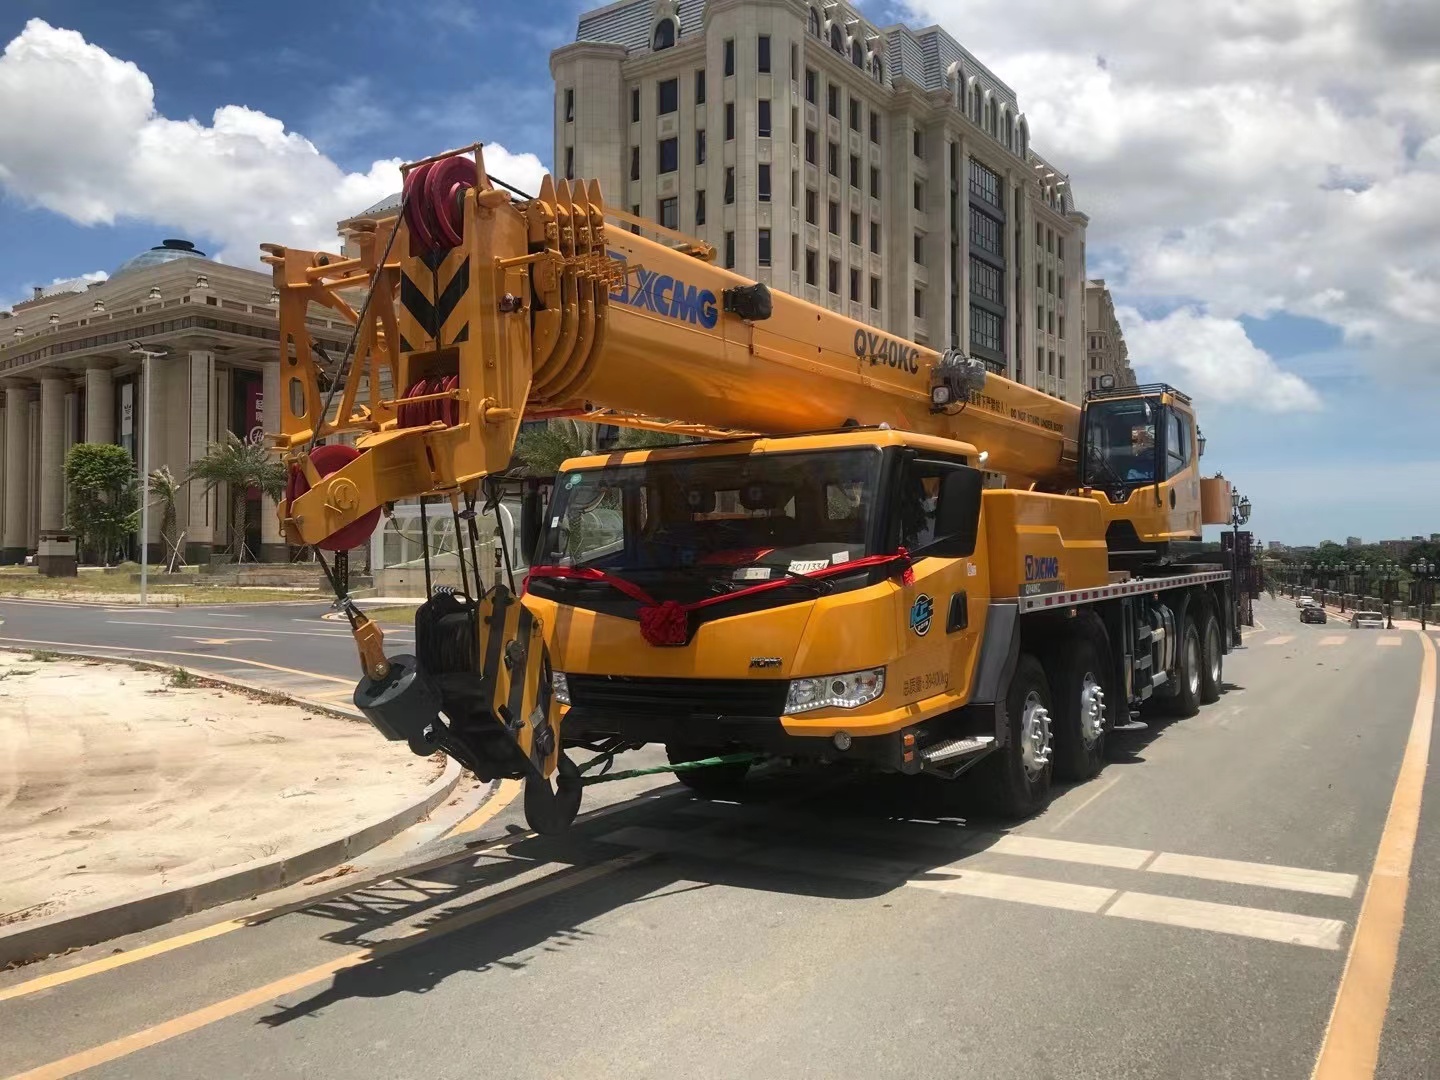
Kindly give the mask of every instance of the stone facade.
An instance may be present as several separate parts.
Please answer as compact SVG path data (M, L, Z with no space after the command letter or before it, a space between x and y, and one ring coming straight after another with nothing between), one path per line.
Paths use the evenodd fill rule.
M1113 299L1103 279L1093 279L1085 282L1085 331L1087 348L1087 390L1098 390L1100 377L1107 374L1115 376L1115 386L1132 386L1136 384L1135 375L1128 362L1128 351L1121 328L1115 315Z
M64 457L70 446L81 441L123 444L138 462L148 411L151 470L165 465L182 480L190 463L227 430L246 438L256 426L274 432L280 420L265 405L278 402L279 376L277 310L269 274L215 263L184 241L168 241L126 263L103 283L77 281L35 290L35 296L0 315L0 561L14 563L37 551L40 532L65 527ZM189 563L208 562L213 551L230 548L228 491L206 492L190 484L178 499L177 528L184 533L184 556ZM248 546L262 559L282 561L290 555L280 536L273 501L257 499L250 509ZM309 322L333 356L342 354L350 327L317 312ZM140 362L128 343L136 340L165 355L151 360L148 395ZM151 505L149 555L162 560L159 506Z
M581 15L575 40L550 56L555 87L554 164L557 174L599 180L608 203L712 243L721 261L745 275L932 348L960 347L1012 378L1076 402L1082 394L1085 215L1076 209L1067 176L1035 153L1015 93L941 28L875 27L847 4L778 0L623 0Z

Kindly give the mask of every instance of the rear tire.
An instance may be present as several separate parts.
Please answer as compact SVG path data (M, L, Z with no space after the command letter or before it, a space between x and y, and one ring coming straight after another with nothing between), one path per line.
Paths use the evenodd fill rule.
M1110 691L1107 665L1102 664L1102 651L1088 634L1080 633L1057 641L1045 670L1054 696L1052 727L1054 744L1053 769L1056 779L1083 781L1095 776L1103 766L1106 722L1106 700Z
M1212 704L1219 700L1223 686L1223 652L1219 620L1213 611L1208 611L1204 619L1204 631L1202 637L1202 675L1199 701L1203 704Z
M1203 669L1201 637L1193 616L1187 614L1179 645L1176 673L1177 689L1173 699L1174 712L1181 718L1193 717L1199 712Z
M706 798L722 798L732 796L740 789L750 768L749 763L732 763L682 771L674 774L677 780L696 794ZM681 744L666 744L666 758L672 765L720 755L727 751L714 748L698 747Z
M994 751L976 766L977 794L984 809L1001 817L1020 818L1029 816L1044 808L1049 802L1052 772L1050 715L1051 697L1043 666L1034 656L1027 653L1020 656L1003 704L1007 738L1006 745Z

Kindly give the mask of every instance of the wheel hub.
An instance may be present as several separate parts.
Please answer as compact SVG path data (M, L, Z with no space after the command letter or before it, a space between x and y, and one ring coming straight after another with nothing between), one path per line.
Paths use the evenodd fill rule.
M1028 774L1033 777L1039 774L1049 762L1051 749L1051 738L1049 714L1037 693L1032 691L1026 698L1021 720L1021 748L1022 760Z
M1091 746L1098 740L1103 731L1104 719L1104 691L1095 679L1093 673L1087 672L1083 679L1080 699L1080 715L1081 733L1086 745Z

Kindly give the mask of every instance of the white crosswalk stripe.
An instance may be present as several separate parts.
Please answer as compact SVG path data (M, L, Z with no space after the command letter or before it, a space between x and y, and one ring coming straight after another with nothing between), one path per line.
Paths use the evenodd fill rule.
M1332 635L1324 638L1319 642L1320 646L1343 646L1350 639L1341 635Z
M1401 646L1403 639L1401 635L1388 635L1376 638L1376 646Z
M1261 643L1266 646L1279 646L1287 644L1294 640L1294 635L1281 635Z

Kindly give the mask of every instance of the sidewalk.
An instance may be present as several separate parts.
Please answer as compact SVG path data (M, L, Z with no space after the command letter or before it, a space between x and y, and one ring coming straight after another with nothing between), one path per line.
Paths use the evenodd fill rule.
M243 875L276 864L306 876L390 837L444 799L459 773L438 760L420 758L380 738L368 724L211 686L178 684L170 674L95 661L36 659L25 653L0 653L0 939L29 927L185 889L190 909L254 893L274 883ZM340 842L327 860L317 849ZM238 882L228 896L216 881Z

